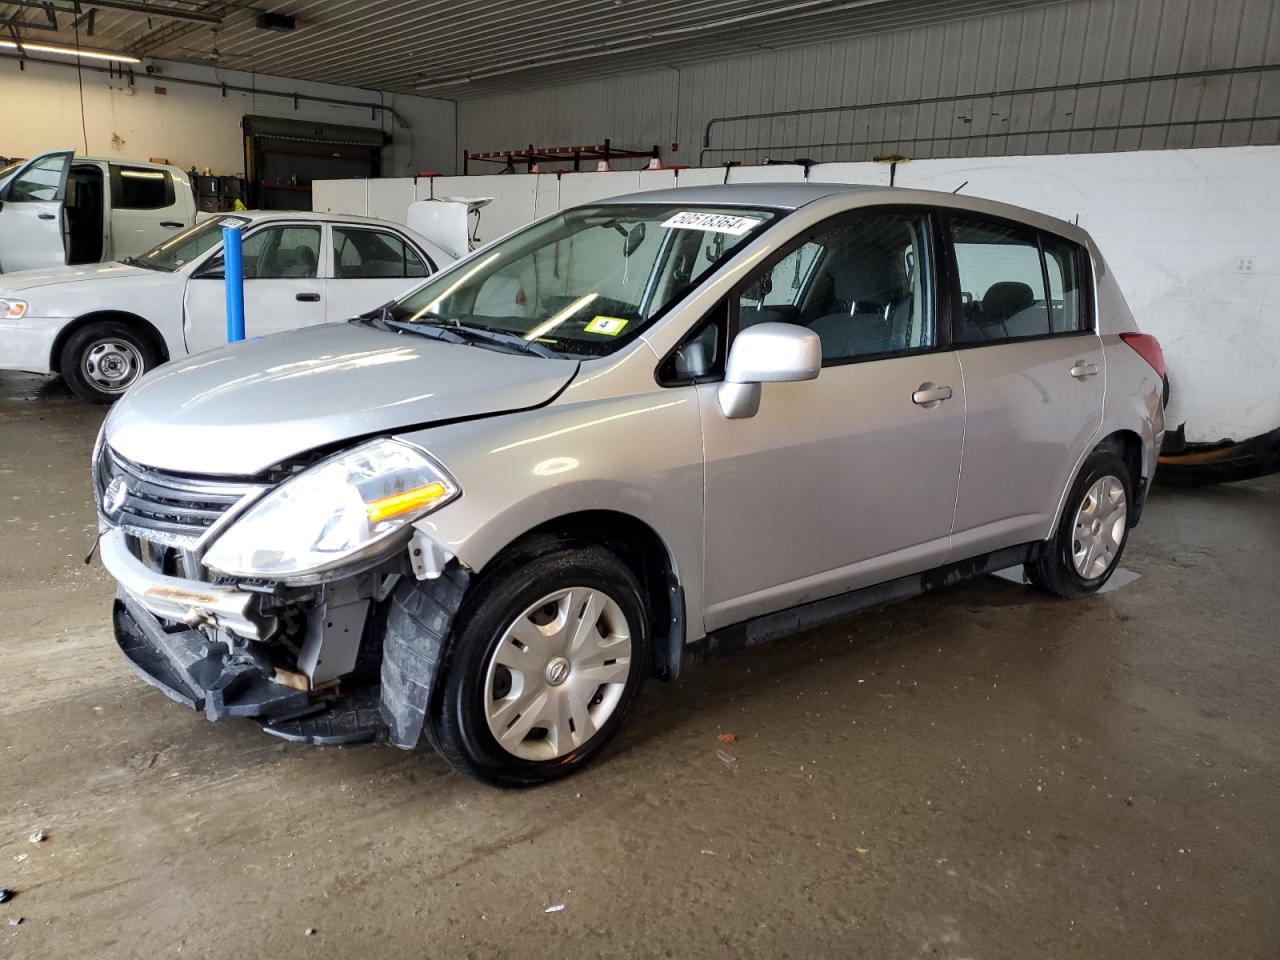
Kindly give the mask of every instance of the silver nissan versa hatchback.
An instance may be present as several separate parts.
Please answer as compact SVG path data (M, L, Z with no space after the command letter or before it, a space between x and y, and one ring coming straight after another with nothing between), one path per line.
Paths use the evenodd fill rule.
M457 768L496 785L527 785L567 774L595 758L615 734L648 675L671 679L703 656L762 641L975 575L1020 564L1033 584L1064 598L1096 591L1112 574L1145 502L1163 432L1161 349L1137 329L1114 278L1088 234L1069 223L993 202L931 192L829 185L744 185L642 193L560 212L474 252L400 300L351 321L287 332L190 356L150 373L111 410L93 454L103 562L120 585L113 612L116 641L142 678L211 719L251 717L280 738L326 744L381 740L410 749L424 736Z

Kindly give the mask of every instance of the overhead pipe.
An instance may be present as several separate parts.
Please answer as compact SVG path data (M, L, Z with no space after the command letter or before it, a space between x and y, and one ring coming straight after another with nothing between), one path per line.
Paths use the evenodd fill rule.
M369 109L375 118L377 110L387 113L405 130L410 126L403 116L391 106L377 102L361 101L292 92L277 91L232 84L178 77L169 75L158 75L166 85L176 83L224 91L251 94L261 97L268 96L292 100L296 109L299 100L346 107L357 107ZM86 65L79 65L81 71L106 72L113 76L128 76L131 85L136 75L131 71ZM77 68L77 63L41 59L39 63L73 69ZM0 54L0 59L19 59L15 56Z
M717 124L751 120L788 118L851 111L927 105L1100 88L1131 84L1196 79L1280 70L1280 63L1254 66L1225 68L1162 74L1131 78L1092 81L930 97L774 111L714 117L706 123L699 162L702 166L706 154L711 148L712 129ZM934 139L961 139L940 136Z

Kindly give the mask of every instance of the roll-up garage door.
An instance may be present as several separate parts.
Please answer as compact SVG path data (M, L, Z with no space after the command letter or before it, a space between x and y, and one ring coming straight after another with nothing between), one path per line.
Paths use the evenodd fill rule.
M392 141L390 136L379 129L246 115L242 121L249 207L259 209L310 210L312 206L312 180L378 177L381 173L381 149Z

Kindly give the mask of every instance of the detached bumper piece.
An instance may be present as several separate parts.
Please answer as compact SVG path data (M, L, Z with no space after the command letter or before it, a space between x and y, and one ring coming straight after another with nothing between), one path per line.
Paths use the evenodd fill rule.
M176 701L203 713L213 722L230 716L256 719L266 732L293 741L329 746L373 742L385 728L378 711L379 690L376 682L338 694L304 691L272 681L272 666L248 656L232 654L228 647L182 625L165 625L121 590L114 603L113 619L116 642L138 676Z

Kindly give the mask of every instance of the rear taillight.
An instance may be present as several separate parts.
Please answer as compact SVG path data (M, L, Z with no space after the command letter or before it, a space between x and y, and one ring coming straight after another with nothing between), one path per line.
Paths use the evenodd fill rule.
M1122 340L1139 354L1156 372L1162 379L1165 375L1166 367L1162 349L1157 339L1149 334L1133 332L1126 332L1119 335Z

